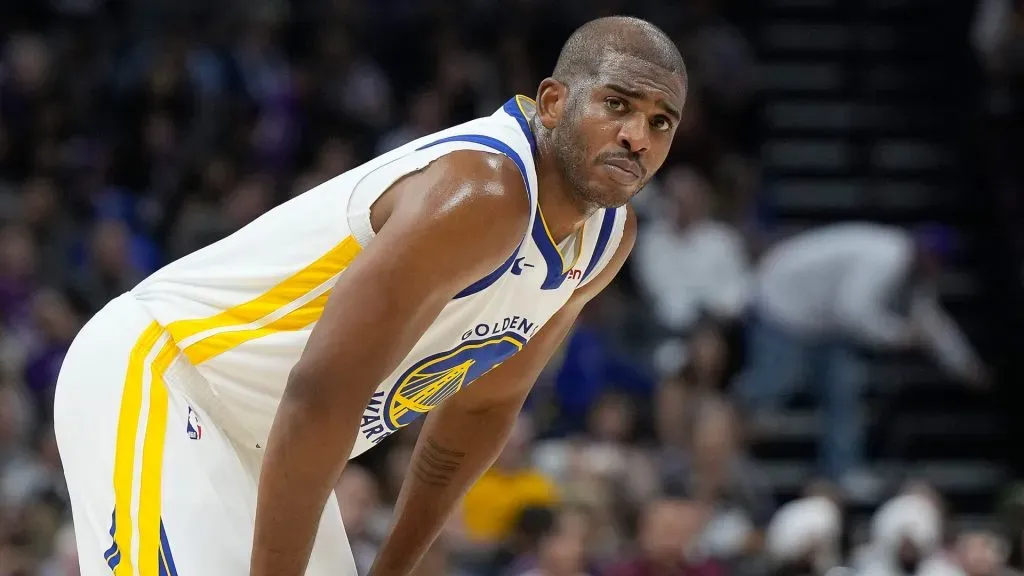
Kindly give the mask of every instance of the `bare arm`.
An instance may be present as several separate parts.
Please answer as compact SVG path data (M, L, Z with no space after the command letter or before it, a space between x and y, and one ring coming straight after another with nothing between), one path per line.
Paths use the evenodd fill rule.
M393 370L455 294L504 262L521 240L529 219L529 203L519 171L504 157L476 152L454 152L434 162L427 169L402 179L387 192L391 213L375 238L340 277L300 359L292 371L269 437L260 480L250 575L255 576L301 576L305 572L323 507L354 446L360 416L376 386Z
M621 242L612 259L596 278L577 291L569 301L520 352L448 400L428 415L413 454L409 473L402 487L396 510L397 517L393 530L384 543L371 574L375 576L395 576L409 574L435 539L460 499L475 480L493 463L504 444L535 380L572 327L584 305L611 282L631 250L635 239L635 219L630 211Z
M954 320L943 310L934 292L930 292L916 294L911 312L913 323L920 327L924 347L946 372L955 376L968 383L978 385L984 384L987 378L986 369L968 340L961 331Z

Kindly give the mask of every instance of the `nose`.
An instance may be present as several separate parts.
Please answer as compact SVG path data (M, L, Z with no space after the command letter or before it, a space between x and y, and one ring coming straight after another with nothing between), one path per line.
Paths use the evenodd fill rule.
M650 148L651 142L649 126L643 114L632 114L626 118L620 127L618 138L620 144L628 150L635 153L643 152Z

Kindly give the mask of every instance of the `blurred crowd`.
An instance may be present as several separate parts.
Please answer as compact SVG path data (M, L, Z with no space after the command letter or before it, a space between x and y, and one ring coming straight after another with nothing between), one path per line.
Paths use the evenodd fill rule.
M781 268L788 283L822 276L791 242L774 237L759 190L755 52L729 17L730 3L711 0L662 1L324 0L289 2L270 0L7 0L0 12L0 575L77 575L77 552L50 417L53 386L68 345L88 316L161 265L228 235L277 204L393 147L452 124L490 113L514 93L532 94L571 31L588 18L620 12L649 17L677 40L690 69L690 94L671 156L661 175L635 201L642 230L630 268L588 308L555 362L548 366L499 461L476 484L421 567L421 575L642 576L745 576L834 574L988 576L1000 575L1020 540L986 532L947 533L942 497L924 483L910 482L876 510L867 534L850 534L843 515L846 502L877 490L857 449L855 412L861 367L849 352L852 345L926 346L952 374L984 387L990 375L955 326L926 295L929 263L944 253L946 232L932 229L909 233L866 225L835 253L879 254L862 269L867 278L882 270L922 280L904 302L913 320L903 334L871 299L871 287L840 302L824 287L799 303L846 310L858 327L839 340L840 314L827 326L801 326L774 310L769 294ZM831 424L823 433L821 480L808 479L803 498L780 503L745 449L753 421L792 393L785 371L804 364L819 367L803 380L823 389ZM417 435L412 425L346 469L337 490L359 568L366 573L384 533ZM1020 2L992 0L979 7L979 53L984 54L997 118L1008 142L1021 137L1024 15ZM997 171L1006 202L1020 209L1021 163L1006 156ZM893 329L866 325L858 306L870 309ZM797 319L822 311L794 311Z

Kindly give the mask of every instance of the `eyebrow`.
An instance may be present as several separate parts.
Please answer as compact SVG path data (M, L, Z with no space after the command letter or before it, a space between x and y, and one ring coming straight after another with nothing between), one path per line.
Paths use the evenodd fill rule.
M605 87L628 97L639 100L643 100L649 97L639 90L612 83L604 85ZM671 116L677 121L681 121L681 114L677 109L666 102L662 99L658 99L657 103L667 114Z

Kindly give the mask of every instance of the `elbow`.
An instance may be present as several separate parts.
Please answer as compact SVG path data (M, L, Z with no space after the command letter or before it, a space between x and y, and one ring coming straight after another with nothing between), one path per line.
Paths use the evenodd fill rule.
M323 427L335 431L345 429L360 418L370 394L362 395L352 381L340 379L338 375L341 371L332 363L303 358L290 371L284 393L278 410L279 414L287 413L295 415L306 424Z
M316 444L321 453L340 458L352 450L355 429L352 425L358 414L346 403L340 401L336 392L339 387L324 376L325 372L300 361L290 372L285 390L278 407L272 432L288 446Z
M282 408L295 408L307 413L308 410L326 406L328 399L324 397L325 390L323 374L323 370L319 369L315 363L302 359L290 370L281 404Z

